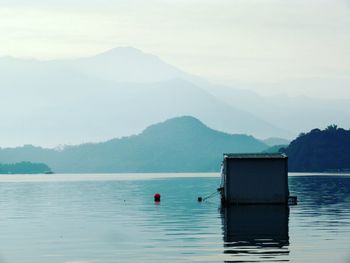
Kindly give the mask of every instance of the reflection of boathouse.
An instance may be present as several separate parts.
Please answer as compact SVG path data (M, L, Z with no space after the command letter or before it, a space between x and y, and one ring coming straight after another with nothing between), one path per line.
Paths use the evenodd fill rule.
M224 203L241 204L287 204L289 195L288 184L288 159L286 155L282 154L224 154L222 177L222 200Z
M288 247L289 243L288 227L289 213L289 207L284 205L235 205L231 206L222 206L221 212L222 214L225 254L233 254L235 262L257 261L261 262L266 261L286 261L289 253Z

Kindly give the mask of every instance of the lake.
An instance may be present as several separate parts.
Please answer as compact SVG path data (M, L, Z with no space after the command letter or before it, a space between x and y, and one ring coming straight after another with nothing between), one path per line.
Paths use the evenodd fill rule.
M218 195L201 203L197 203L197 197L211 194L219 186L220 178L213 174L103 174L63 175L0 175L0 263L7 262L68 262L72 263L95 262L333 262L350 262L350 176L325 175L289 175L289 185L291 194L298 196L299 204L288 208L281 206L247 206L221 207ZM152 196L158 191L161 195L161 203L155 203Z

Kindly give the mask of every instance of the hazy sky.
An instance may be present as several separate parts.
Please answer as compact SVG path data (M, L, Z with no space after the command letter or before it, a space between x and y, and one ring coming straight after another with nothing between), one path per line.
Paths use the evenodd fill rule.
M350 0L344 0L183 0L20 0L0 0L0 56L31 57L45 59L87 56L118 46L132 46L159 56L164 60L188 72L211 79L252 88L263 94L283 93L350 98Z

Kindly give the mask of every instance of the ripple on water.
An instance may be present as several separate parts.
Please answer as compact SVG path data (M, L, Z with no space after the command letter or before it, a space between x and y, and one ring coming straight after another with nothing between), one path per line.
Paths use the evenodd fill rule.
M132 175L130 180L124 175L80 175L76 177L72 175L61 175L34 177L2 178L0 175L0 243L0 262L173 262L331 262L345 262L349 259L350 229L350 177L304 176L290 177L290 188L292 193L298 196L299 204L289 208L282 206L264 206L220 207L218 197L203 203L197 203L197 197L212 193L216 189L220 179L211 175L202 177L197 175L165 175L149 174L144 177L140 175ZM154 192L161 192L162 198L161 204L154 204L153 199Z

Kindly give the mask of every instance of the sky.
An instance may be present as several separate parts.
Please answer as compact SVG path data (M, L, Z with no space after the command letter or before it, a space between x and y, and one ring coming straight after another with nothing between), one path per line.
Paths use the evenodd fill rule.
M124 46L131 46L158 56L167 62L185 71L216 82L242 88L252 89L263 95L284 94L339 98L350 98L350 0L176 0L0 0L0 56L8 56L43 59L63 59L90 56L115 47Z

